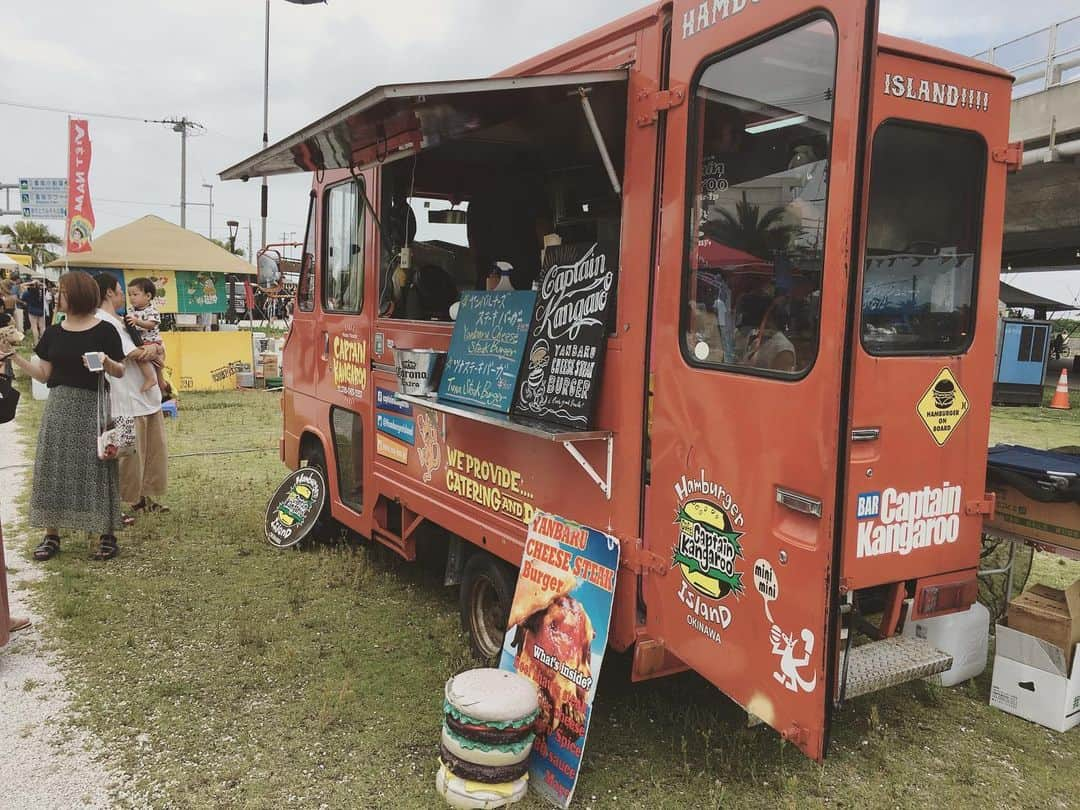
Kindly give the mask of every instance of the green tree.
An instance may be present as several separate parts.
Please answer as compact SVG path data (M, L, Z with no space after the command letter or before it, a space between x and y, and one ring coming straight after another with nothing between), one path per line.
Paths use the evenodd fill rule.
M800 231L800 227L783 222L787 210L782 207L773 208L762 214L761 207L744 199L737 202L734 213L725 209L716 209L714 218L703 225L702 231L706 237L726 246L740 250L760 258L769 259L774 252L788 250L793 239Z
M16 222L11 226L0 226L0 235L8 235L11 239L11 248L23 252L29 253L33 258L36 267L52 262L57 256L56 252L49 250L47 246L64 244L62 237L52 233L46 225L30 220L21 220Z
M213 238L209 240L226 251L230 251L229 245L226 241ZM245 256L245 252L242 248L235 247L231 250L231 254L243 257Z

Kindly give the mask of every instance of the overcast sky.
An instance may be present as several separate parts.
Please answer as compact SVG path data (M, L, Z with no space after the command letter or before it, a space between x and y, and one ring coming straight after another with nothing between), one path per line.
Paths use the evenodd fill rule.
M237 244L247 248L247 222L259 241L258 183L219 182L217 173L259 149L262 127L264 0L37 0L5 13L0 50L0 101L58 108L87 116L94 148L91 182L98 235L150 212L179 223L180 138L169 126L101 117L106 114L156 119L185 116L206 126L205 133L188 141L188 202L207 203L209 193L201 184L214 183L214 237L227 237L226 219L239 219L244 229ZM270 141L276 141L374 86L384 83L485 76L642 6L641 0L397 0L331 0L328 5L299 6L272 0L270 67ZM881 29L969 54L1080 13L1077 0L882 0ZM0 181L7 183L26 176L66 176L66 114L0 105ZM271 180L269 231L272 240L288 233L302 239L309 175ZM208 206L188 206L187 227L207 233ZM51 222L54 232L63 233L62 222ZM11 224L15 218L0 216L0 224Z

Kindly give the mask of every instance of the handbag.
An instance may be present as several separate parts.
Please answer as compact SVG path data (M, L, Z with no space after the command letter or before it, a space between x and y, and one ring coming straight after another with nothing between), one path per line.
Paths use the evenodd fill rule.
M17 406L20 398L20 392L13 386L13 378L4 374L0 374L0 424L4 424L10 422L15 418Z
M103 372L99 376L97 403L97 454L100 459L106 461L132 454L136 451L135 417L129 414L118 413L122 408L114 408L109 386Z

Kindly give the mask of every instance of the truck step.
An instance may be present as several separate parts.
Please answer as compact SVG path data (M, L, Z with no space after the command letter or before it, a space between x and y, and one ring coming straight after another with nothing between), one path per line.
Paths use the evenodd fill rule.
M852 698L913 680L927 677L949 670L953 661L952 656L939 650L923 640L895 636L856 647L850 651L845 698ZM844 657L842 653L840 675L842 679Z

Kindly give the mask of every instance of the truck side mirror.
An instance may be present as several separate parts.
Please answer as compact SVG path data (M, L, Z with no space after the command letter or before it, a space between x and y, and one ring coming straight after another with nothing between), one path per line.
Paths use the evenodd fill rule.
M281 276L281 273L277 259L269 253L264 253L258 257L257 267L258 281L261 286L268 287L277 283Z

